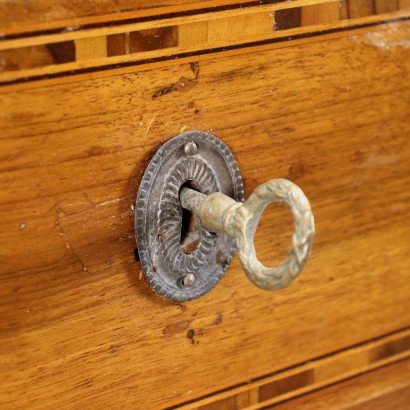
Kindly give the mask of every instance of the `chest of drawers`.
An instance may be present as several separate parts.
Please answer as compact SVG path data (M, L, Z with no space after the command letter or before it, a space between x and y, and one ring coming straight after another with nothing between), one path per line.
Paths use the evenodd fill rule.
M196 1L116 2L43 2L0 3L2 40L0 44L0 117L2 157L0 174L1 250L0 284L1 368L0 399L3 408L143 408L232 409L277 406L281 408L357 408L405 408L409 405L410 299L410 197L410 4L405 1L301 1L285 2ZM299 279L288 288L272 293L255 288L242 274L236 257L219 285L204 297L184 304L161 300L150 288L135 257L134 205L139 183L151 157L164 141L189 129L213 133L230 147L241 169L246 197L261 183L270 178L287 178L300 185L309 198L315 215L316 237L311 259ZM291 232L291 215L282 207L271 206L262 219L255 240L258 254L265 263L276 264L286 253Z

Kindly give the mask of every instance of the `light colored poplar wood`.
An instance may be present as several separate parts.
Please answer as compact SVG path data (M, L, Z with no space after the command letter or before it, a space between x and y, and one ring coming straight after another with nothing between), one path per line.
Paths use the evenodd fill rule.
M178 46L183 47L194 46L199 44L208 45L208 21L203 21L203 22L183 24L178 27Z
M75 42L76 60L78 61L94 59L103 58L107 57L107 43L105 35L100 37L96 37L81 39L76 40Z
M321 24L327 24L339 21L340 17L340 2L334 2L336 3L322 4L309 6L302 8L301 13L301 26L307 26Z
M273 11L254 14L250 20L247 16L240 16L223 19L217 19L209 21L208 26L208 42L218 42L225 41L230 42L239 40L243 40L270 36L273 32L274 21L273 18Z

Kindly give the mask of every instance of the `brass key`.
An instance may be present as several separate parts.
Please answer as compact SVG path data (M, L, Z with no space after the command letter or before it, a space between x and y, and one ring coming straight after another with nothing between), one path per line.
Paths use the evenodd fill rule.
M268 290L276 290L286 287L299 275L308 259L313 242L315 232L314 219L309 201L301 189L289 180L283 179L272 179L257 187L245 203L237 202L220 192L216 192L209 195L205 195L190 188L182 188L180 195L181 205L198 216L203 227L211 232L225 233L231 237L235 238L242 268L250 280L258 287ZM289 251L287 259L277 267L266 267L257 259L254 243L254 235L264 209L272 202L281 202L286 204L293 214L295 231L292 237L292 246Z

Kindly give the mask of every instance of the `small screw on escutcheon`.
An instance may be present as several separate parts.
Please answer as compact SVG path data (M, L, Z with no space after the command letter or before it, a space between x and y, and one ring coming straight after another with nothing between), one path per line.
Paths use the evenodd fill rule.
M180 287L186 289L188 289L192 287L195 281L195 275L191 273L186 273L179 281Z
M192 141L190 142L188 142L184 147L184 151L186 155L191 156L197 153L198 151L198 147L196 143Z

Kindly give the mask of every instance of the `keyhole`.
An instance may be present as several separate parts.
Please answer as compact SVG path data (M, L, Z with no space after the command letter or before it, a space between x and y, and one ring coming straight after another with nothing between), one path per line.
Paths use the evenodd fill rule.
M190 254L195 251L198 247L200 242L199 225L196 216L190 211L183 208L182 213L181 235L180 240L180 251L186 254ZM195 181L191 180L184 183L180 188L186 187L201 192L198 185Z

